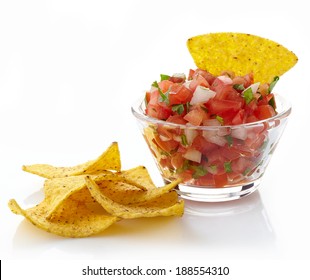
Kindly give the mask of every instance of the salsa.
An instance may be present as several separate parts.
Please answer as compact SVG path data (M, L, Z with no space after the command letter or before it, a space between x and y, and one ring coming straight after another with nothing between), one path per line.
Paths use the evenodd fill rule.
M217 77L202 69L190 70L187 79L185 74L161 75L160 81L153 82L151 89L145 93L145 114L153 118L164 121L145 129L145 137L163 173L171 179L180 178L184 181L195 185L221 187L248 180L250 176L254 173L262 158L262 150L268 139L267 126L263 121L258 125L243 125L267 119L276 115L276 106L275 97L272 91L279 78L275 77L271 83L254 83L254 78L252 73L242 76L235 76L231 71L226 71ZM171 123L179 125L170 125Z

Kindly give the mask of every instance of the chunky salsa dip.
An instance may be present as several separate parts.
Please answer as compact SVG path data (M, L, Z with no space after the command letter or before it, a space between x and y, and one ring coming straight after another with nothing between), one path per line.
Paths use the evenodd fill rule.
M190 70L187 79L185 74L161 75L161 80L153 83L151 89L145 93L145 114L153 118L164 121L146 128L144 134L149 146L152 151L163 174L169 179L181 178L185 182L199 186L219 187L230 186L248 180L258 167L262 158L262 150L268 139L266 122L262 122L258 125L244 125L267 119L276 115L276 107L275 98L272 90L279 78L275 77L271 83L254 83L254 76L250 73L244 76L236 76L228 70L216 77L203 69Z

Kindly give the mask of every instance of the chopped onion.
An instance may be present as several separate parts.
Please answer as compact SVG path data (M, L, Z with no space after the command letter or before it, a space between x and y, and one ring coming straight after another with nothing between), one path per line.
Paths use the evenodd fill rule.
M215 119L208 119L204 121L203 124L203 125L208 126L221 126L221 122L220 124L219 120Z
M238 128L232 129L231 134L232 137L242 140L245 140L247 137L247 129L244 127L240 127Z
M188 149L184 155L183 153L183 157L187 159L195 162L200 163L202 154L198 150L192 149Z
M186 137L188 145L190 145L194 142L193 141L198 134L197 130L193 129L184 129L184 133Z
M232 79L225 75L220 76L216 77L221 80L225 85L232 84Z
M213 98L216 94L217 93L213 91L208 88L201 86L197 86L197 87L190 102L191 106L192 105L200 103L204 103L206 102L211 98Z
M216 130L212 131L209 131L207 130L202 132L204 133L202 134L205 139L210 142L216 144L220 146L225 146L226 142L227 144L227 139L226 141L225 137L217 135L217 131Z
M250 88L252 89L252 93L255 94L257 91L260 85L260 82L256 82L258 83L255 83L251 85L242 91L244 92Z

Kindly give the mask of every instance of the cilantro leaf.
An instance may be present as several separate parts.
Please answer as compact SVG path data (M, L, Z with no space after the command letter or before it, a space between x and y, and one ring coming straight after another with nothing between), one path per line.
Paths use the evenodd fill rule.
M231 162L224 162L224 166L225 172L230 173L228 172L232 172Z
M243 85L244 84L234 84L233 87L234 89L239 90L244 90L245 89Z
M181 142L183 146L188 146L188 143L187 138L185 134L182 134L181 137Z
M246 102L246 104L249 104L253 99L254 98L252 88L250 87L248 88L243 92L243 96Z
M274 87L279 80L279 77L277 76L275 76L273 80L270 84L269 86L268 93L271 93Z
M207 174L207 170L204 168L202 167L204 166L191 166L191 170L192 169L194 170L193 177L194 179L198 179L198 178Z
M161 80L161 81L165 80L169 80L170 76L165 74L160 74Z
M160 96L159 98L159 102L165 102L168 106L169 104L169 95L170 89L165 93L163 93L159 86L157 81L154 81L152 84L152 86L158 89Z
M184 105L182 104L177 104L172 106L172 111L177 112L180 116L184 111Z

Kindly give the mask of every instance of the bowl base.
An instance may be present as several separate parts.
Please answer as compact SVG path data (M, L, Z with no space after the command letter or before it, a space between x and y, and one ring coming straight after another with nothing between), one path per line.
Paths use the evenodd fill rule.
M209 188L196 186L192 185L180 184L176 187L176 190L181 197L187 200L206 202L221 202L235 200L249 195L255 191L259 187L260 180L256 180L256 181L231 187L213 188ZM167 183L170 183L166 180L163 180Z

